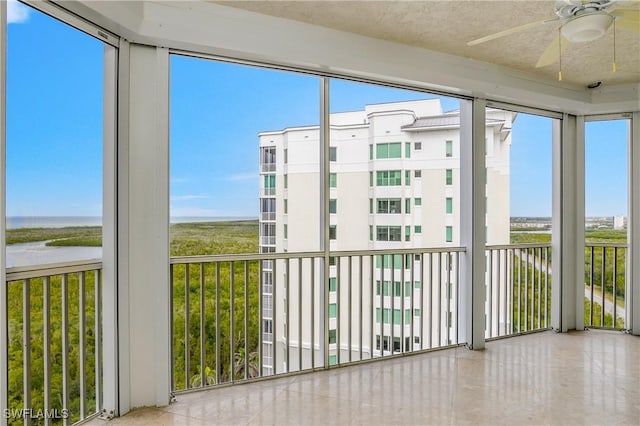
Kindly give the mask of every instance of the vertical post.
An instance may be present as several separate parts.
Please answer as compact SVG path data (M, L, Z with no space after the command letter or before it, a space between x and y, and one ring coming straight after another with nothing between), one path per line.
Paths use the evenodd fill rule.
M325 368L329 365L329 256L330 249L329 234L329 201L330 196L329 179L330 170L329 157L330 130L329 113L329 79L325 77L320 77L320 89L319 146L319 153L320 177L319 182L320 204L320 250L324 252L323 265L320 281L320 298L319 302L320 308L320 349L323 354L323 364Z
M461 148L460 169L460 200L461 206L460 243L466 250L461 267L460 300L460 332L468 347L475 350L484 348L485 340L484 322L485 314L485 210L486 199L485 151L485 132L486 100L477 98L472 101L461 101L460 126L460 144Z
M31 284L29 279L24 279L23 282L22 320L23 324L22 336L23 346L22 344L23 356L23 407L26 411L32 408L32 386L31 363L32 358L31 349L31 292L30 290ZM31 425L31 420L29 416L24 416L24 426Z
M121 40L117 51L105 50L105 82L110 81L116 91L111 108L105 107L105 116L109 110L115 116L109 126L114 134L111 149L106 149L109 139L105 138L103 159L104 163L103 192L103 235L102 324L103 390L102 417L107 418L117 415L122 415L130 410L129 373L129 304L128 292L129 248L127 236L129 231L129 173L128 160L129 156L130 46L127 41ZM106 65L108 61L112 62L115 72L113 78L106 79L109 69ZM105 89L105 100L110 92ZM103 127L108 131L106 120Z
M163 406L169 404L171 383L170 336L169 217L169 53L167 49L133 44L128 45L128 66L121 70L119 83L128 86L128 97L126 101L126 145L119 145L119 178L118 199L119 287L119 309L120 383L120 415L132 407L147 406Z
M633 112L630 125L628 151L629 171L629 182L628 189L629 193L628 232L626 279L625 297L626 319L627 328L635 335L640 335L640 194L640 112Z
M6 268L6 245L5 234L6 190L5 186L6 168L6 143L6 63L7 29L6 23L7 13L7 1L0 1L0 8L0 414L8 407L8 332L7 303ZM5 425L7 421L4 416L0 416L0 424Z
M552 292L552 328L560 333L574 329L583 330L584 326L583 301L584 297L584 165L585 160L584 145L584 117L564 114L562 121L553 120L553 147L552 258L553 277Z
M118 334L117 300L118 296L117 279L117 252L118 166L118 109L117 100L120 96L118 84L119 64L119 53L129 54L125 46L123 51L105 43L103 58L103 167L102 240L103 286L99 286L99 272L96 276L96 289L105 292L101 294L96 293L95 297L103 303L100 307L103 321L95 323L102 328L96 331L96 349L99 335L103 338L101 352L97 357L98 362L102 358L101 370L104 374L102 381L103 389L96 389L96 395L102 395L102 403L97 399L96 409L108 417L117 414L118 365L117 367ZM126 77L121 84L126 84ZM128 63L122 60L124 66Z

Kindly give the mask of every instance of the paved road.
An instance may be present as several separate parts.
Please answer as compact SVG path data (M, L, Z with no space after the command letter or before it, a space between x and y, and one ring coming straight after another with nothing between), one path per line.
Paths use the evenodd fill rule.
M548 274L552 274L552 269L550 263L547 270L547 264L542 261L544 260L532 255L525 256L521 249L514 249L514 254L522 259L528 259L528 263L540 271L545 272L546 269ZM604 308L606 313L613 315L613 302L607 299ZM619 318L625 318L625 308L619 305L616 308L616 316ZM603 305L602 300L602 295L598 291L594 291L593 300L596 303ZM585 284L584 294L587 299L591 299L591 289Z
M611 314L613 317L613 302L609 300L606 300L604 305L605 313ZM625 319L625 308L619 305L616 308L616 317ZM593 297L593 301L598 304L603 305L602 299L602 295L598 291L594 291ZM585 291L584 293L586 298L589 299L591 298L591 290L585 284Z

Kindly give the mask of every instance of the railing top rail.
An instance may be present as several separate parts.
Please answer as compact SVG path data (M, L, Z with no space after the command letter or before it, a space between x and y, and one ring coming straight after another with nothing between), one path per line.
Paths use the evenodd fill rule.
M466 247L461 247L453 246L451 247L419 248L405 249L387 249L365 250L339 251L334 251L330 252L330 256L348 257L349 256L361 256L379 255L396 254L396 255L409 254L444 253L449 252L449 253L458 252L466 252Z
M585 247L606 247L625 248L629 245L625 242L585 242Z
M237 254L225 254L209 255L187 256L174 256L170 258L170 264L185 264L238 261L253 261L306 258L320 258L324 256L324 251L314 251L310 252L265 253ZM467 248L461 247L441 247L439 248L392 249L349 251L331 251L328 256L333 257L363 256L378 255L389 255L394 254L398 255L407 254L435 253L444 252L465 252Z
M97 259L91 259L89 260L83 260L68 262L54 263L7 268L6 273L6 282L12 281L44 277L70 273L92 271L102 269L102 261Z
M492 250L515 249L538 248L551 248L552 244L549 242L547 243L523 243L513 244L491 245L487 245L485 250Z
M318 251L314 252L302 252L280 253L261 253L239 254L226 254L208 255L186 256L174 256L170 258L170 264L203 263L230 261L250 261L271 260L284 259L307 258L318 258L324 256L324 252Z

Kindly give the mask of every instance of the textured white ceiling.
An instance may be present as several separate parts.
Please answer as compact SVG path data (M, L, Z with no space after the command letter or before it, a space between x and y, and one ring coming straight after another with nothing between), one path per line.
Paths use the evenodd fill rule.
M256 1L233 0L213 2L256 12L419 47L509 67L553 79L557 79L558 63L535 69L536 62L547 46L558 35L558 24L549 24L472 47L465 45L469 41L496 32L527 23L554 17L554 0L521 0L499 1L463 0L403 1L341 1L319 0L294 1L266 0ZM605 36L592 42L572 44L562 53L562 72L564 81L584 85L600 80L605 85L640 82L640 32L625 31L619 28L615 30L617 72L612 72L613 48L613 27ZM618 1L617 8L640 9L640 1Z

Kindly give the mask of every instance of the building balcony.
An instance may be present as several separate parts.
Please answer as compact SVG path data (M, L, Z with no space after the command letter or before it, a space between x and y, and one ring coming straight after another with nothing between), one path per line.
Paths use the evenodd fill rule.
M263 196L269 197L277 195L276 194L276 188L274 187L266 187L260 189L260 195Z
M274 212L261 212L260 215L260 220L263 221L275 221L276 219L276 213Z
M263 173L275 172L276 170L276 163L262 163L260 166L260 171Z
M136 411L118 421L124 423L155 420L165 422L298 422L307 413L326 411L331 404L329 423L364 422L372 413L367 407L383 410L374 417L400 423L454 421L497 421L509 412L508 422L557 423L638 419L640 374L634 354L640 349L636 338L614 331L627 329L628 307L624 302L626 285L614 269L627 246L622 244L587 244L584 311L586 325L607 331L558 335L543 332L551 328L553 281L549 244L524 244L487 247L485 321L481 324L487 344L484 352L469 351L467 328L470 319L464 307L465 290L460 279L465 249L451 248L334 252L336 279L333 289L319 278L325 252L174 257L170 263L170 346L169 385L165 390L178 400L164 408ZM86 261L7 270L6 292L21 305L8 316L9 348L14 355L6 372L14 417L22 408L69 414L72 423L111 413L103 411L105 391L115 378L109 374L109 348L104 343L104 336L116 329L103 305L102 263ZM397 297L389 297L376 290L376 283L402 274L420 282L420 287L401 285L401 296L411 300L394 307ZM268 306L260 296L263 263L272 262L274 283ZM228 395L236 395L238 400L257 401L249 410L232 405ZM561 398L574 410L550 407ZM391 312L380 321L380 305ZM309 375L290 375L314 370L326 370ZM380 350L381 342L397 351ZM425 392L435 397L424 405ZM416 260L407 270L406 258ZM229 385L248 383L230 391ZM372 380L385 385L371 387Z

